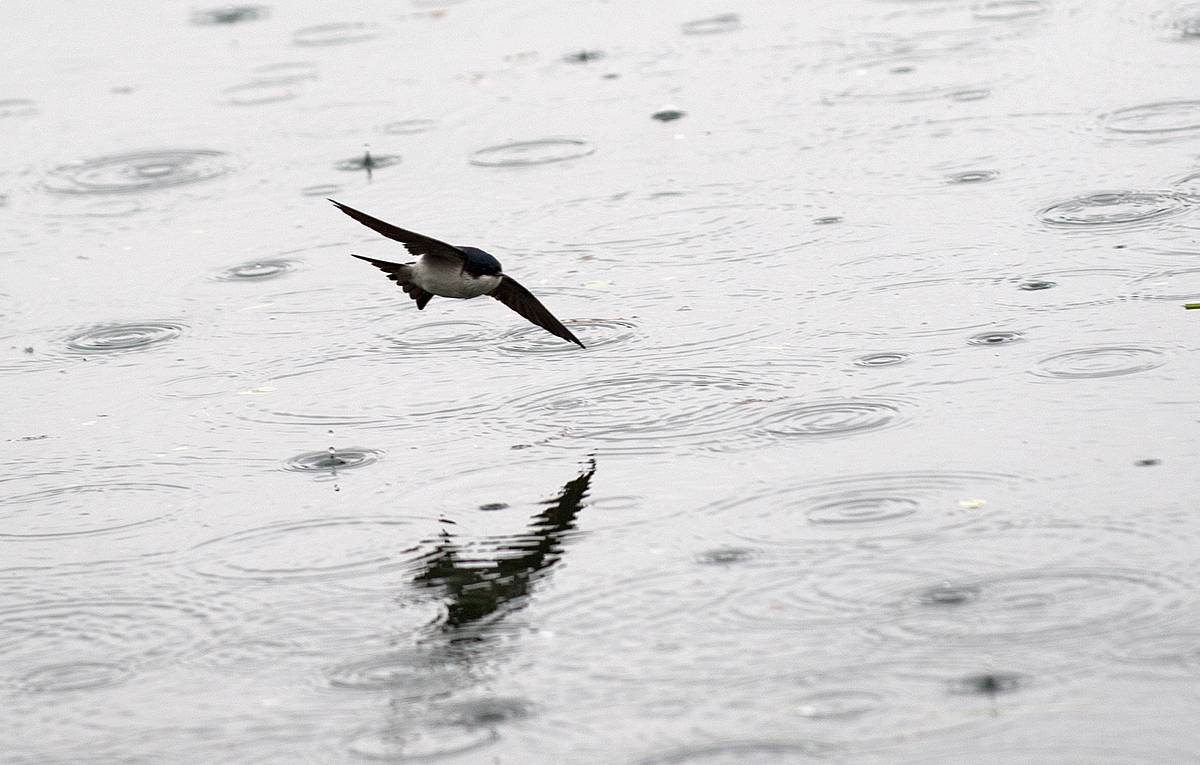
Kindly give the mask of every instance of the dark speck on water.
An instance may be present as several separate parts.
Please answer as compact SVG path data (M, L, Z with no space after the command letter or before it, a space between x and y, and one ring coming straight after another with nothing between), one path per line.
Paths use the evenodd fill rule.
M1053 287L1057 286L1055 282L1042 280L1033 280L1020 283L1017 288L1024 291L1039 291L1053 288Z
M664 109L653 114L652 117L658 121L667 122L678 120L685 116L686 113L680 110L674 109Z
M1029 679L1026 675L1008 672L984 672L977 674L967 675L951 682L950 687L952 692L965 694L992 695L1011 692L1028 685Z
M510 506L504 502L490 502L479 505L478 509L482 511L496 511L505 509Z
M605 53L600 50L590 50L585 49L566 54L563 58L566 62L580 64L599 60L605 57Z
M226 5L195 12L193 16L193 22L200 25L225 25L265 18L270 11L266 6L250 5Z

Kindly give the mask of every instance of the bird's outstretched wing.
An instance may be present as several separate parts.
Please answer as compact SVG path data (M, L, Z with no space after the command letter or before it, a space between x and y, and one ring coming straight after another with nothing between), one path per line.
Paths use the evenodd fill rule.
M411 277L411 266L406 264L399 264L351 254L352 256L365 261L373 265L386 273L388 278L400 286L416 303L418 310L423 309L433 297L433 295L410 281Z
M397 227L330 199L337 208L352 218L382 235L399 242L411 253L416 256L427 256L451 261L457 266L462 266L465 256L458 248L435 239Z
M500 283L489 294L534 324L541 327L556 336L574 343L584 348L584 344L572 333L530 292L510 276L502 275Z

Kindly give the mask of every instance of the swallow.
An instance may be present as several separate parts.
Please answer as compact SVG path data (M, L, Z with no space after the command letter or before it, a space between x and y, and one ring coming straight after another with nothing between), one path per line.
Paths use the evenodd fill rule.
M469 246L454 246L426 236L397 227L330 199L337 208L355 220L384 236L399 242L418 260L403 264L352 255L380 269L415 301L418 309L422 311L434 296L464 299L490 295L529 321L556 336L585 348L584 344L553 315L536 297L512 277L502 272L500 261L484 250Z

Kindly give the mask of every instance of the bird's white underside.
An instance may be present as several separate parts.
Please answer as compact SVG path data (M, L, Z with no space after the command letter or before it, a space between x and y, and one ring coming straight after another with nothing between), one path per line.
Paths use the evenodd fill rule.
M426 257L422 255L412 266L411 279L416 285L437 296L460 298L472 298L487 294L499 284L502 276L486 275L474 277L456 268L448 268L445 260L434 260L431 264Z

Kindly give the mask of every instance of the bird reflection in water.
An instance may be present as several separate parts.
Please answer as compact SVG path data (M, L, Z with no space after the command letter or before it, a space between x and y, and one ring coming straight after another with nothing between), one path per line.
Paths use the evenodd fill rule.
M489 538L481 547L494 551L494 559L488 560L472 556L449 531L444 532L433 550L418 562L421 569L414 579L416 585L444 590L446 599L446 614L439 627L443 632L451 633L454 640L478 640L483 638L486 627L513 610L523 607L527 601L535 581L545 575L562 557L565 538L575 528L576 517L586 498L595 469L593 457L584 472L564 485L556 497L544 502L545 509L532 518L525 534Z

